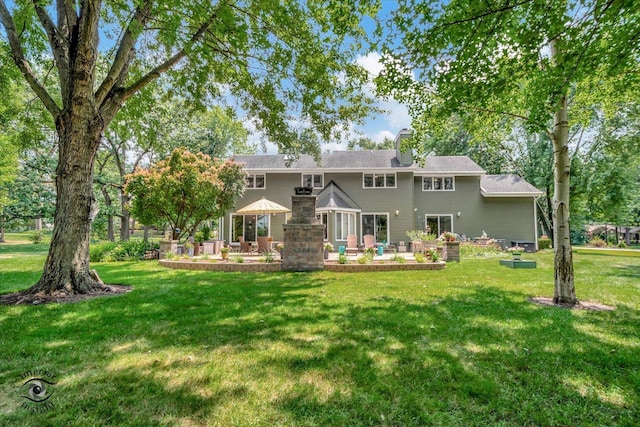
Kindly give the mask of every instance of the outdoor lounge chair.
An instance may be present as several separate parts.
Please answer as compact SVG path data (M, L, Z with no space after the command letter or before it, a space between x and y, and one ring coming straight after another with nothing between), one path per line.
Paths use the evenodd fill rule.
M367 249L371 248L375 248L375 239L373 235L368 234L363 236L364 244L364 248Z
M351 253L357 255L358 251L357 240L357 236L355 235L347 235L347 245L345 249L345 251L347 255Z
M238 240L240 244L240 252L243 253L252 253L253 251L253 246L251 242L245 242L243 237L239 237Z
M267 236L258 236L257 238L257 242L258 248L257 250L259 254L270 252L270 246L269 239L271 239Z

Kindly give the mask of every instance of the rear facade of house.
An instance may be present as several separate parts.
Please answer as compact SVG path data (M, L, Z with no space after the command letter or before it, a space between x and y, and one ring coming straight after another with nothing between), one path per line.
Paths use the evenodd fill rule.
M244 165L247 175L247 188L243 197L238 200L235 208L220 221L220 238L229 243L238 241L241 236L246 241L255 241L258 236L270 236L277 241L283 238L283 224L290 218L289 214L272 214L238 215L235 211L263 197L289 208L295 187L310 187L317 198L316 208L318 220L325 225L325 240L336 246L345 246L348 234L356 235L361 245L364 235L371 234L377 243L396 244L409 241L406 232L412 230L425 230L438 235L450 231L470 239L486 234L489 238L502 239L508 247L513 242L530 242L537 248L536 198L543 194L517 175L487 175L482 168L466 156L440 156L428 157L421 163L409 152L401 152L400 147L402 139L412 135L404 129L396 136L396 150L354 151L336 151L330 154L324 154L318 162L306 154L292 160L286 155L237 155L232 159Z

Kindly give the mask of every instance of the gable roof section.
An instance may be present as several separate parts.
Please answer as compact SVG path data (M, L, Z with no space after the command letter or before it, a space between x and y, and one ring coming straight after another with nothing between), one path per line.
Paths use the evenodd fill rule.
M370 170L409 171L419 175L435 175L439 174L460 175L482 175L486 172L467 156L443 156L427 157L423 166L415 162L411 165L401 165L397 159L395 150L369 150L367 151L335 151L331 153L322 154L319 163L314 160L312 156L301 154L297 160L290 162L287 155L280 154L274 155L238 155L233 158L236 162L243 163L246 170L251 171L261 171L298 173L302 171L321 171L325 172L336 171L342 172L347 171L354 172Z
M406 166L401 166L396 157L395 150L372 150L370 151L336 151L332 153L322 154L318 164L312 156L301 154L296 161L290 161L288 155L281 154L273 155L238 155L233 158L236 162L243 163L246 170L274 171L285 172L299 172L303 170L338 170L342 171L346 170L381 169L399 168L410 169Z
M361 211L361 209L356 202L341 189L334 181L330 181L317 195L316 208L318 211L329 210L342 210Z
M542 192L519 176L511 174L506 175L482 175L480 184L481 194L485 197L538 197L542 195Z
M485 171L476 163L467 156L430 156L425 159L425 164L416 170L416 175L425 176L431 176L439 174L460 175L465 175L469 176L474 175L484 175Z

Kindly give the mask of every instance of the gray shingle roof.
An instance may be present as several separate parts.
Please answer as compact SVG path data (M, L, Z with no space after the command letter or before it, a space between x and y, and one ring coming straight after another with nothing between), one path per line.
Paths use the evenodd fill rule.
M486 175L482 176L480 185L482 195L486 197L497 197L542 196L542 192L519 176L511 174L506 175Z
M485 171L467 156L449 156L427 157L423 166L414 161L414 165L402 166L397 159L395 150L375 150L371 151L335 151L329 154L323 154L319 164L310 155L302 155L296 160L288 164L288 155L237 155L232 159L244 164L246 170L259 170L264 171L275 170L288 171L321 169L322 170L347 170L354 171L378 169L401 169L423 174L431 173L466 174L482 175Z
M435 173L446 173L475 174L482 175L486 172L481 167L467 156L434 156L430 157L427 157L423 166L419 168L418 172Z
M332 209L342 209L361 210L357 203L340 188L334 181L330 181L317 195L316 208L321 210Z

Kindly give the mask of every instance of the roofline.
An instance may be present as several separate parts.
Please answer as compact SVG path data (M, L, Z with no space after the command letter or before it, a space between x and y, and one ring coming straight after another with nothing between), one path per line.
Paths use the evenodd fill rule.
M373 168L356 168L352 167L338 168L323 168L321 165L316 168L297 168L293 167L287 168L247 168L243 166L243 169L248 172L281 173L341 173L350 172L354 173L361 172L374 172L383 171L388 172L406 172L415 173L415 168L408 166Z
M362 212L362 209L345 208L335 207L331 206L333 207L328 207L316 208L316 212L326 212L330 213L335 212L356 212L354 213Z
M416 176L428 176L432 177L447 176L482 176L486 175L486 171L481 171L437 171L421 172L417 171L413 173Z
M481 185L480 190L483 197L498 197L496 198L503 197L532 197L536 198L541 197L544 193L539 191L537 192L487 192Z

